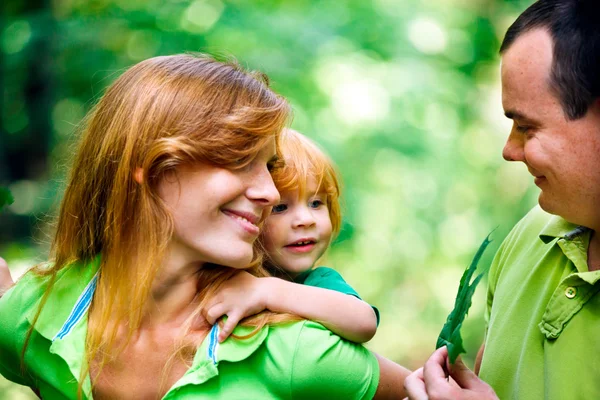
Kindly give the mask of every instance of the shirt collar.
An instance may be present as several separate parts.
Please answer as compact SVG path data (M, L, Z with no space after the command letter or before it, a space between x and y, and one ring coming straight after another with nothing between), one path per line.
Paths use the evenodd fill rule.
M85 351L85 340L87 333L87 312L95 290L100 262L99 256L91 261L74 263L57 272L52 290L48 295L45 305L36 322L34 328L37 333L51 341L49 351L61 357L66 363L74 378L79 380ZM87 376L82 389L87 397L91 397L91 385ZM41 299L27 316L28 320L32 325L40 303Z
M49 340L64 339L85 314L95 288L95 282L100 263L100 256L89 262L76 262L58 272L54 278L55 282L51 291L48 295L44 307L35 324L35 330ZM33 323L39 305L42 299L37 304L27 316L28 322Z
M557 238L562 238L570 240L579 235L588 231L589 228L570 223L561 217L553 215L542 230L539 236L544 243L548 243Z
M269 326L267 325L261 328L258 332L254 333L255 328L238 325L234 330L233 334L242 338L238 338L231 336L222 343L218 343L218 337L219 325L215 324L197 351L193 361L192 366L180 380L173 386L165 396L164 399L170 399L179 388L189 385L200 385L219 374L218 366L221 361L234 362L239 362L249 357L256 352L266 339L269 333Z

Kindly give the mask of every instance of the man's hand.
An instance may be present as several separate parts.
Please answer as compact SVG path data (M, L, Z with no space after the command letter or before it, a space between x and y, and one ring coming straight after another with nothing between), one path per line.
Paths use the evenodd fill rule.
M266 308L266 297L267 293L266 282L265 278L258 278L245 271L240 271L226 282L205 310L205 318L209 324L214 325L218 319L227 314L227 320L223 328L219 333L219 342L223 342L231 333L237 325L240 320L248 316L256 314L262 311Z
M443 347L435 351L423 367L413 373L406 379L404 384L410 400L498 400L497 396L489 385L480 379L470 370L466 367L460 358L457 359L454 365L449 365L447 347ZM451 380L446 379L445 368L450 371Z
M4 259L0 257L0 297L2 297L4 293L14 285L14 281L13 281L7 264Z

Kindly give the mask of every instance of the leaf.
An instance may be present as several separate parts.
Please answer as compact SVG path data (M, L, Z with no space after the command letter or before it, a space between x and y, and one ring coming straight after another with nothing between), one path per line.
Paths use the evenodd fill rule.
M13 204L14 200L12 194L9 189L2 187L0 187L0 212L4 206L8 205Z
M481 273L470 283L479 262L486 248L491 241L488 235L481 244L469 267L464 272L461 278L458 291L455 302L454 308L448 316L437 340L436 349L445 345L448 349L450 364L454 363L459 354L466 352L464 348L460 331L464 320L472 303L472 297L478 284L489 269L489 265L483 269Z

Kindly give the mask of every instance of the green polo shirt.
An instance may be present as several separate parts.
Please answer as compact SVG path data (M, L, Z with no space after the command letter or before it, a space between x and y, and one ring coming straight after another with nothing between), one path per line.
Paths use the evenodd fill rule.
M591 233L588 229L571 224L559 217L549 215L536 206L513 230L498 251L490 271L487 312L488 323L480 377L491 385L501 399L537 400L594 399L600 398L600 298L597 294L600 289L600 271L588 271L586 255Z
M307 271L297 276L294 282L300 284L332 290L357 297L357 298L362 300L357 291L352 288L336 270L327 267L321 266ZM379 325L380 319L380 313L376 306L371 305L376 316L377 321L377 325Z
M289 399L320 398L369 399L373 397L379 381L379 369L377 359L362 346L342 339L315 322L303 321L274 326L267 326L248 339L229 338L223 343L217 342L218 324L214 327L198 349L191 367L163 398L166 399L194 399L211 398L234 399ZM11 381L37 389L44 399L76 399L87 330L87 311L94 293L98 267L97 260L86 265L76 264L61 271L33 332L25 357L26 373L20 369L20 356L24 341L48 279L28 273L0 299L0 373ZM83 385L86 397L91 398L89 376ZM248 334L252 328L238 327L233 333L240 335Z

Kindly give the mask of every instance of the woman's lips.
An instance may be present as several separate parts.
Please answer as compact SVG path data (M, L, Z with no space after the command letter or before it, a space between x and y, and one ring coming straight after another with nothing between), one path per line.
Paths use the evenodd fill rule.
M260 232L260 228L256 225L251 222L246 218L226 210L222 212L232 219L248 233L254 236L258 236Z

